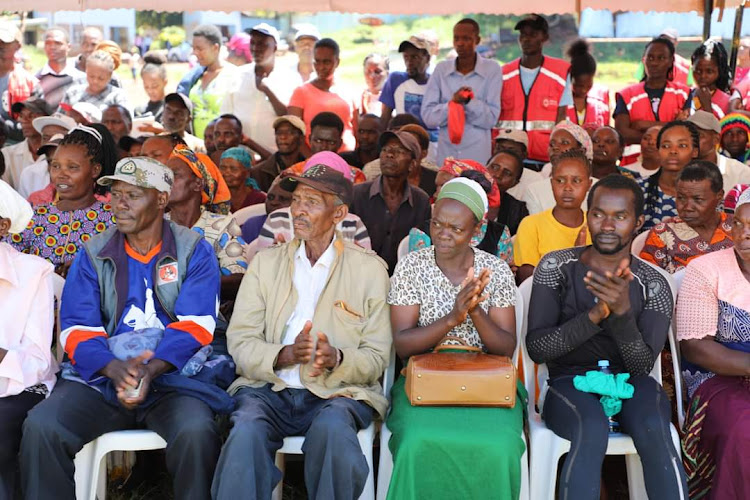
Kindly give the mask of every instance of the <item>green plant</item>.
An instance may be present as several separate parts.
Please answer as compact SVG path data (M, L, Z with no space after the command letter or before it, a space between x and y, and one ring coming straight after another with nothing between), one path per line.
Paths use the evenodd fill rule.
M157 40L161 41L164 47L168 41L172 46L180 45L186 38L186 33L183 27L174 25L176 26L168 26L162 29Z

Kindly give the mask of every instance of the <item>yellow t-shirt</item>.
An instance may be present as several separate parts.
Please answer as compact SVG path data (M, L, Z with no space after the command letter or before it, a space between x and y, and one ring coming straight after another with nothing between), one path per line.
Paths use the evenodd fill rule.
M586 224L585 211L582 225L574 228L568 227L557 221L552 214L553 208L545 211L525 217L520 223L514 242L514 260L517 267L526 264L536 266L545 254L552 251L573 247L580 231ZM586 244L591 244L591 238L587 230Z

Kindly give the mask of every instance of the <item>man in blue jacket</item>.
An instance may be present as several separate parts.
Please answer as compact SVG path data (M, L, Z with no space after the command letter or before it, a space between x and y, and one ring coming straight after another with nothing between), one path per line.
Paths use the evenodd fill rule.
M213 472L221 444L209 398L199 391L187 391L190 381L187 372L208 351L205 347L212 341L218 305L220 272L212 248L196 232L163 220L174 178L171 170L153 159L138 157L118 161L114 175L103 177L97 182L111 186L112 208L118 225L88 241L69 270L61 306L61 344L72 363L63 367L63 376L54 392L26 420L21 454L23 487L27 498L55 499L74 498L73 457L86 443L107 432L143 426L158 433L167 442L166 455L167 467L172 476L176 498L208 499Z

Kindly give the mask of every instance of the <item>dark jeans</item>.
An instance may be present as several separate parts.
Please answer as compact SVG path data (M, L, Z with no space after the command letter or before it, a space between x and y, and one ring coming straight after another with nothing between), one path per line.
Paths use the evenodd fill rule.
M221 453L211 491L213 499L270 499L274 487L283 478L275 463L275 452L282 447L284 437L304 435L304 475L309 499L357 499L362 492L369 472L368 466L357 439L357 431L368 426L373 419L373 409L364 403L343 397L322 400L306 389L286 389L279 392L272 391L270 384L260 388L243 388L235 396L237 407L231 418L233 427Z
M49 398L31 410L25 422L20 456L22 485L26 499L74 499L74 456L87 443L107 432L143 427L155 431L167 442L166 455L167 468L172 476L174 492L177 499L208 499L215 465L220 451L221 441L213 413L205 403L196 398L175 393L166 394L147 409L130 410L107 403L99 392L80 383L60 380Z
M0 398L0 500L4 500L12 498L15 486L15 479L18 468L18 454L22 432L22 426L29 410L44 399L43 395L31 392L23 392L17 395Z
M571 441L571 446L560 475L559 499L599 500L601 469L606 452L609 431L607 418L597 395L579 391L573 385L573 376L561 376L550 380L550 384L544 404L543 417L547 426L557 435ZM667 500L687 498L686 479L680 456L674 447L670 431L670 405L668 397L661 386L653 379L647 376L635 376L628 381L635 387L633 398L623 400L622 411L616 416L623 432L631 436L642 462L648 498Z

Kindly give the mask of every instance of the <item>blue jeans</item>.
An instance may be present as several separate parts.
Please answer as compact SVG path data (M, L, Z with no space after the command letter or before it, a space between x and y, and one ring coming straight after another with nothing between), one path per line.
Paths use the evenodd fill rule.
M373 409L365 403L343 397L321 399L305 389L285 389L275 393L269 384L260 388L242 388L236 393L237 408L231 416L232 429L220 455L211 491L213 499L270 499L274 487L282 478L281 472L275 465L275 454L282 446L284 437L304 435L304 476L309 499L357 499L364 488L369 469L357 439L357 431L370 425L373 417Z

